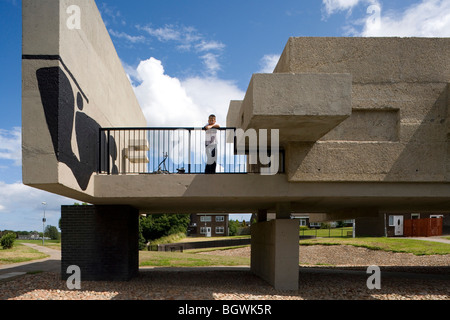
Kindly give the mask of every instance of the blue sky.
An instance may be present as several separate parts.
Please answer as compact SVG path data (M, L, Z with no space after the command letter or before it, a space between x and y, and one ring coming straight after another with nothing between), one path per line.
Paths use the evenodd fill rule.
M290 36L357 36L387 36L450 37L450 1L438 0L281 0L232 0L222 1L200 0L170 0L160 1L124 0L96 0L97 4L150 126L202 126L206 120L204 114L217 113L219 123L224 123L229 101L242 99L252 74L272 71ZM24 186L21 174L21 0L0 0L0 68L2 75L0 82L0 229L27 230L41 230L44 201L48 223L57 227L61 204L71 204L76 201Z

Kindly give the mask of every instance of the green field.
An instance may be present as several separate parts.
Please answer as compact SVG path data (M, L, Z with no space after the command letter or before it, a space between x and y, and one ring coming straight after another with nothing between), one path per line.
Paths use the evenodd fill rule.
M450 244L436 242L411 239L401 239L381 237L361 237L359 238L324 238L305 240L300 241L300 245L350 245L367 248L373 250L382 250L391 252L410 253L417 255L445 255L450 254Z
M0 265L10 264L30 261L43 259L49 256L36 250L16 243L12 249L5 250L1 249L0 252Z
M193 252L168 252L146 251L141 251L139 256L140 266L172 267L191 267L214 266L231 266L250 265L250 258L242 257L234 257L215 255L211 255L197 254Z
M45 240L44 243L45 247L51 248L52 249L61 250L61 241L59 240ZM16 240L15 243L17 244L28 243L42 246L42 240Z
M299 235L302 236L306 236L325 237L347 237L351 236L353 232L353 228L351 227L345 227L341 228L319 229L300 229Z
M435 242L410 239L382 238L316 238L318 239L302 240L299 242L301 246L320 245L350 245L360 247L364 247L373 250L381 250L393 252L411 253L417 255L450 255L450 244ZM221 255L220 252L214 255L199 254L199 252L229 250L237 247L229 247L227 248L215 248L188 250L182 253L178 252L170 252L140 251L139 256L140 266L175 267L227 266L250 265L250 257L233 257ZM29 261L45 258L47 256L20 243L26 242L41 245L42 241L37 240L33 241L17 240L15 245L12 249L6 250L0 250L0 265ZM59 241L50 241L45 241L47 247L60 249L61 245Z

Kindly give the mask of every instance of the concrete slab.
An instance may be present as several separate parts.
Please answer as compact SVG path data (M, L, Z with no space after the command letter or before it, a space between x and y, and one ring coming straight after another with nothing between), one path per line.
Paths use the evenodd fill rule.
M289 73L287 74L254 74L251 80L245 97L241 105L240 112L236 114L236 102L231 103L232 113L227 120L227 124L244 129L280 129L280 143L282 144L288 141L316 141L322 137L351 115L352 77L348 74L319 74Z

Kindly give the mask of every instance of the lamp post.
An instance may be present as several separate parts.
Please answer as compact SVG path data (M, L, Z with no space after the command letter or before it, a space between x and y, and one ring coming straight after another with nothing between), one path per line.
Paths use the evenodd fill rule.
M45 224L46 220L45 215L45 209L47 204L46 202L42 202L42 205L44 205L44 215L42 220L43 224L43 230L42 243L44 246L45 242L44 240L45 236Z

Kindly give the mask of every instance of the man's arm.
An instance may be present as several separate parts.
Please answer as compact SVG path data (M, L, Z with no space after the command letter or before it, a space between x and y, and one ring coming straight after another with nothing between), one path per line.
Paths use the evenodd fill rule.
M217 128L216 129L220 128L220 125L219 124L216 124L212 125L208 125L204 127L206 129L204 130L209 130L213 128Z

